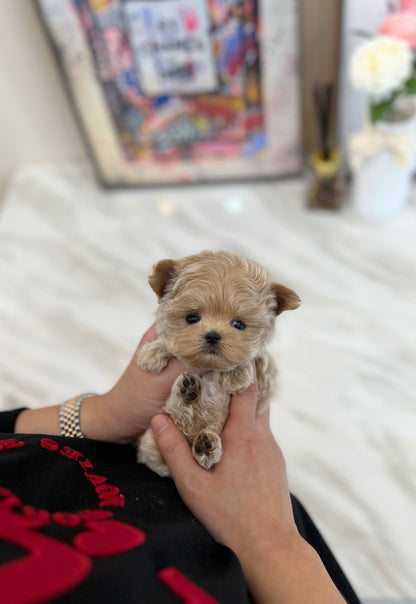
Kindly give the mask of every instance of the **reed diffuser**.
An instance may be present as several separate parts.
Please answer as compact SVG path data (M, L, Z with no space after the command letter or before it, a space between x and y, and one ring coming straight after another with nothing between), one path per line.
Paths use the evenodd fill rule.
M330 124L334 93L334 88L333 84L322 84L314 86L314 104L319 136L319 148L314 151L310 157L310 169L311 173L308 191L308 207L313 208L339 209L341 201L341 193L339 183L339 174L341 163L341 155L339 151L330 145Z

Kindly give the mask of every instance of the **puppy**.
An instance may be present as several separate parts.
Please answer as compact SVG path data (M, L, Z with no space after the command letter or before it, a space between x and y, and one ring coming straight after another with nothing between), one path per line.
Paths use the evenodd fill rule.
M170 417L188 440L194 457L203 468L209 469L220 460L222 452L221 434L228 416L230 395L244 391L253 381L253 360L256 364L258 387L258 414L267 408L271 394L276 370L273 360L266 351L266 344L271 338L276 316L284 311L297 308L300 303L299 297L289 288L273 282L266 270L256 263L230 253L205 251L178 261L162 260L155 265L148 281L160 300L156 315L158 339L142 347L137 356L138 366L147 371L158 374L176 357L187 367L194 367L205 371L201 378L188 372L179 376L173 385L170 396L163 410ZM138 460L162 476L169 476L169 470L157 446L151 428L140 438Z

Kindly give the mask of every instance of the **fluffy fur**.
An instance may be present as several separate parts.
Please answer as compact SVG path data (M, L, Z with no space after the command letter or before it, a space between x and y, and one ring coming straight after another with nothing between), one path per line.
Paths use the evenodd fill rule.
M157 340L144 346L138 353L137 362L142 369L158 374L176 357L186 366L206 370L202 377L188 373L181 374L175 382L163 411L170 416L188 440L194 457L202 467L208 469L221 459L221 432L228 416L230 395L244 391L253 380L252 360L255 361L259 388L258 413L264 411L269 402L276 370L273 360L266 351L266 344L271 338L276 317L283 311L298 308L300 298L289 288L273 282L266 270L253 261L225 252L204 252L177 261L163 260L154 266L149 282L159 299L157 314ZM139 441L139 460L162 476L170 475L150 428Z

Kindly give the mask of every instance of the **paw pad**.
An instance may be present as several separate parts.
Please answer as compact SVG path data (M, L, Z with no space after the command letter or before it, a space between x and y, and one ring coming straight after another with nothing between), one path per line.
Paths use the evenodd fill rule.
M207 429L197 435L193 443L192 449L194 458L204 469L209 469L221 459L222 451L221 439L214 431Z
M197 440L195 446L195 451L198 455L202 455L203 454L207 456L209 456L211 452L213 446L211 441L208 436L204 435L205 436L200 436Z
M201 390L201 384L199 378L195 376L184 374L182 383L180 387L179 391L184 402L190 404L197 402L199 398Z

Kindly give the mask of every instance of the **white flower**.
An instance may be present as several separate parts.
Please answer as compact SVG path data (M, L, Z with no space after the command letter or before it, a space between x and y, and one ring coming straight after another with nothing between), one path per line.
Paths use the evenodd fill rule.
M411 48L405 41L389 36L379 36L360 46L352 56L350 67L350 74L353 85L358 89L369 93L376 97L381 98L387 96L395 90L400 89L411 74L412 69L413 55Z

